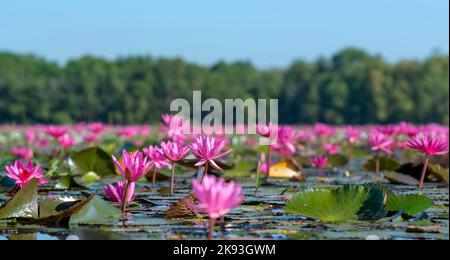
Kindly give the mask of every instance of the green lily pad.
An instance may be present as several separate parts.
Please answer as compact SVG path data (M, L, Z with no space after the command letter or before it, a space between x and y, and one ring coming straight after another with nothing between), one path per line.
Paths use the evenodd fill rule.
M380 171L395 171L401 167L399 166L401 166L399 162L391 158L387 157L379 157L379 161ZM364 170L369 171L376 171L376 157L370 159L363 165Z
M38 219L38 206L37 199L38 179L32 179L21 189L16 193L14 197L5 204L0 210L0 219L25 218Z
M362 185L346 185L336 189L315 189L303 191L298 194L286 205L285 210L288 212L294 213L326 222L335 222L333 223L361 220L374 220L382 218L386 215L387 211L384 206L384 202L385 194L383 190L374 186Z
M118 221L121 216L121 211L113 206L112 204L104 200L98 196L94 196L91 200L78 211L71 216L69 223L70 225L85 224L110 224Z
M92 147L80 151L76 153L71 157L76 167L76 170L78 174L82 175L86 174L90 172L95 172L99 176L115 175L116 174L114 165L110 155L100 148L98 147Z
M100 178L96 173L91 171L92 172L89 172L82 176L82 178L81 178L83 182L94 182L100 180Z
M246 177L250 177L252 174L252 169L253 171L256 167L256 163L248 160L241 160L235 164L235 168L234 169L226 170L224 171L224 175L227 177L239 177L243 178Z
M94 198L94 196L91 196L86 199L80 201L66 202L59 200L61 199L47 200L43 200L40 204L40 210L39 223L43 224L52 225L67 225L72 215L78 212Z
M70 189L87 189L86 187L80 184L75 180L73 176L62 176L64 177L60 177L58 182L55 186L55 189L59 189L63 190Z
M396 212L402 211L403 213L413 217L416 216L432 206L433 204L432 200L422 195L416 194L407 194L397 195L389 192L387 199L387 207L389 211Z
M44 200L40 200L39 207L39 217L40 219L44 219L59 215L60 214L64 211L70 209L73 205L79 203L76 201L67 201L67 202L60 199L42 199Z

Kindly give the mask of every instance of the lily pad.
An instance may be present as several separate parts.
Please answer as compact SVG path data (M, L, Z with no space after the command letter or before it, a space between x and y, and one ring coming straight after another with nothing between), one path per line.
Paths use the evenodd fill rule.
M94 196L91 200L78 211L70 217L69 225L86 224L109 224L118 221L121 216L121 211L113 206L112 204L104 200L98 196Z
M61 176L58 182L55 186L55 189L59 189L63 190L70 189L87 189L86 187L80 184L75 180L73 176L63 176L62 178Z
M416 216L432 206L433 202L428 198L422 195L416 194L405 194L397 195L390 192L387 199L387 207L389 211L396 212L402 211L403 213L413 217Z
M408 175L396 172L388 171L389 172L384 172L384 177L392 183L395 184L403 184L415 186L419 185L419 180L415 178Z
M320 220L326 222L335 222L333 223L361 220L374 220L383 218L387 212L384 206L384 202L385 194L383 190L374 186L360 185L346 185L336 189L315 189L303 191L298 194L286 205L285 209L287 212L296 213L308 217Z
M241 160L236 163L234 168L229 170L225 170L224 173L226 177L240 177L242 178L246 177L250 177L252 174L252 169L253 171L256 167L256 163L248 160Z
M439 165L430 163L427 168L425 181L430 181L432 176L433 177L442 182L449 182L449 169L443 167ZM417 163L407 163L402 165L396 171L413 177L419 179L421 176L423 167L423 163L415 164Z
M0 210L0 219L25 218L38 219L38 206L37 199L38 179L32 179L21 189L16 193L14 197L5 204Z
M53 200L45 200L41 202L40 209L40 217L39 222L54 225L67 225L72 215L78 212L94 198L94 196L91 196L86 199L79 201L71 201L65 202L57 199Z
M76 167L77 173L81 175L86 174L90 172L95 172L99 176L115 175L115 167L112 161L111 156L99 147L92 147L80 151L73 155L72 159Z

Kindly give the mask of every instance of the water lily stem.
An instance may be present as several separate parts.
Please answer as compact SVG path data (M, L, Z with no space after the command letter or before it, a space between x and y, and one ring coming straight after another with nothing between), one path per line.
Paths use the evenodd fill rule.
M429 155L426 155L426 156L423 168L421 177L419 187L419 192L422 189L426 173L427 167L428 167L429 159Z
M204 169L201 180L201 183L203 183L203 180L206 175L208 172L208 167L209 163L207 161L204 166Z
M379 176L380 172L380 159L379 152L377 152L376 157L376 175Z
M124 214L126 210L127 203L127 199L129 191L129 185L130 183L127 179L125 186L124 192L122 200L122 205L121 210L122 214Z
M208 236L208 240L213 240L214 236L214 230L216 219L212 218L210 218L209 223L209 229Z
M171 175L170 193L172 195L174 191L174 182L175 166L175 162L172 162Z
M271 161L271 146L269 143L268 147L267 156L268 156L267 163L267 177L270 177L270 173Z
M157 170L155 166L154 167L152 178L152 189L155 189L156 179Z
M350 141L349 145L348 156L348 170L352 169L351 168L352 163L353 147L352 143Z

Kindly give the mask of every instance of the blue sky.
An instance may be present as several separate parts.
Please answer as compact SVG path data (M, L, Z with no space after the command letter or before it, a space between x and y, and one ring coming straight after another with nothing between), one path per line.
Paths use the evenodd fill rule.
M297 58L312 60L320 56L328 56L345 47L351 46L360 47L374 54L380 54L389 61L394 62L400 59L424 59L436 48L448 54L449 36L449 0L331 0L280 0L276 1L254 0L167 0L163 1L139 0L83 0L71 1L49 0L16 0L0 2L0 49L22 53L33 53L61 63L85 54L90 54L110 58L125 55L146 54L156 56L173 57L178 56L199 64L211 64L221 59L228 61L249 60L259 67L284 67Z

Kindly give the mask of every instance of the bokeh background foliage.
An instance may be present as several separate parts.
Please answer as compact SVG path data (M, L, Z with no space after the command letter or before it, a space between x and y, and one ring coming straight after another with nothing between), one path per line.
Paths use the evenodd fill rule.
M231 63L219 62L210 66L194 64L178 58L168 59L145 56L132 56L109 60L88 55L61 65L33 55L19 55L8 52L0 52L0 123L71 123L81 121L100 121L117 124L150 123L159 122L161 114L168 112L170 103L173 99L183 97L191 100L193 90L201 90L204 98L279 98L280 122L293 124L323 122L337 124L389 123L403 121L418 123L438 122L448 124L449 118L449 78L448 55L435 54L422 61L406 60L388 64L381 56L370 55L364 50L349 48L341 51L329 58L320 58L312 62L296 60L288 68L259 69L245 61Z

